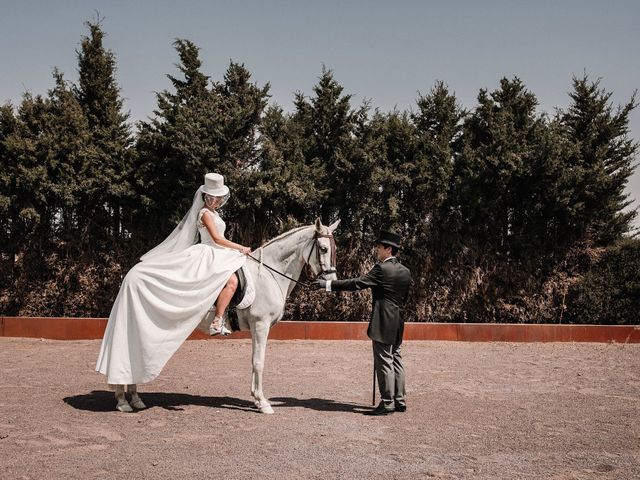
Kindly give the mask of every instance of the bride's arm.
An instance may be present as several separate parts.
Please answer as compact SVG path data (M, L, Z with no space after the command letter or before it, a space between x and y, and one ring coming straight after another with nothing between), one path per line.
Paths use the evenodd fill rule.
M202 222L206 227L210 235L216 244L229 248L232 248L246 254L250 253L251 249L238 244L226 239L223 235L220 234L215 226L215 223L212 215L206 213L202 215Z

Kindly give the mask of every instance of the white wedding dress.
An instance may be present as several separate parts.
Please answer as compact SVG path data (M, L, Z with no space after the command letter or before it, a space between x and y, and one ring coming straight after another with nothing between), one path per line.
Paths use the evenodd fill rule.
M202 215L212 215L218 232L224 234L225 224L217 212L212 212L204 208L198 211L194 199L194 206L185 219L191 216L192 223L196 223L201 242L187 247L153 254L157 249L142 257L142 261L134 266L125 277L110 314L96 366L97 371L106 375L108 384L137 384L151 381L157 376L170 358L198 325L211 307L232 274L245 264L246 256L238 251L217 245L202 222ZM190 238L195 238L195 227L193 231ZM183 227L185 220L175 230Z

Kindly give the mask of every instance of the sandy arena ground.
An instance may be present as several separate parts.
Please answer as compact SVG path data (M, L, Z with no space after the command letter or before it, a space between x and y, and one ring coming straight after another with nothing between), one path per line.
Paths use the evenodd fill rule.
M362 416L371 403L372 363L369 342L352 341L271 341L268 345L265 390L274 405L275 415L258 414L249 398L251 342L244 340L189 341L178 351L158 379L139 388L149 409L128 415L114 411L115 402L102 377L93 371L100 341L58 341L0 338L0 479L176 478L267 479L293 478L336 479L384 478L389 479L443 478L448 479L640 479L640 345L405 342L404 355L407 372L408 411L384 417Z

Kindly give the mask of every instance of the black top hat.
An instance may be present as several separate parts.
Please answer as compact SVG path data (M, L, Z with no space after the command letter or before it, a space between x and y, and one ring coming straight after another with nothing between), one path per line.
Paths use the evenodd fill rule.
M400 236L393 232L385 230L381 230L376 241L376 242L387 246L391 246L397 248L401 248L400 245L402 240Z

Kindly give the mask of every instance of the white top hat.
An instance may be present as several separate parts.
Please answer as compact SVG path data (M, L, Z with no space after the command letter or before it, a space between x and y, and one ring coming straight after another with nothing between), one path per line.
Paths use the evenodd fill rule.
M204 186L203 184L199 189L204 193L215 196L224 196L229 193L229 189L224 183L224 178L222 175L215 173L207 173L205 176Z

